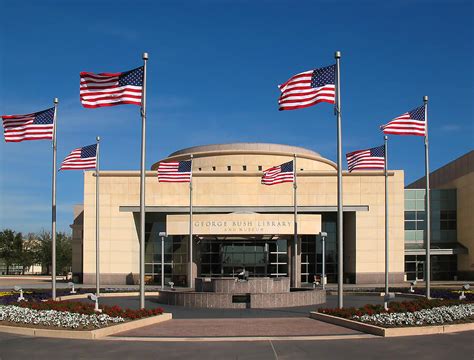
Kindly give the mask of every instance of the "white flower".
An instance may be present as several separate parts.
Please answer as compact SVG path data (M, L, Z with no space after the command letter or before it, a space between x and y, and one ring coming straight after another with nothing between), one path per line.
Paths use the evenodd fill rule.
M118 323L126 321L121 317L111 317L105 314L97 314L89 315L67 312L51 310L35 310L12 305L4 306L0 305L0 321L7 321L16 323L42 325L47 326L67 328L84 328L90 326L98 328L109 325L111 323Z
M395 313L383 313L371 315L355 316L352 317L353 320L370 323L383 326L387 325L391 326L410 325L432 325L448 323L474 316L474 304L460 304L462 305L445 306L437 307L430 309L425 309L413 312Z

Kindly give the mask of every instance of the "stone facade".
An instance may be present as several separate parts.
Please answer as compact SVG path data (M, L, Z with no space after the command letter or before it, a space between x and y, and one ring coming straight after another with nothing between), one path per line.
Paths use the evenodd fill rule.
M286 183L267 187L260 183L262 170L292 160L296 153L297 193L298 207L310 209L314 215L320 211L335 212L337 203L337 173L335 164L312 151L296 147L271 144L228 144L220 146L208 146L186 149L171 155L162 161L174 161L187 160L193 153L193 205L198 208L214 210L224 208L222 215L228 215L241 208L250 209L289 209L288 213L292 214L293 198L292 184ZM384 277L384 223L384 176L382 171L362 171L350 173L343 171L344 233L344 278L357 283L378 281ZM101 283L128 283L135 280L139 271L138 215L135 211L139 205L139 171L100 171L100 235ZM390 272L392 281L403 281L404 263L404 175L402 170L389 171L389 210ZM95 176L93 171L85 171L84 176L84 198L83 229L76 228L82 234L82 272L85 283L93 283L95 270ZM158 183L155 170L146 173L146 200L147 212L152 212L154 207L160 208L189 206L189 184L177 183Z
M467 248L467 254L458 254L458 273L459 279L474 280L474 181L474 151L471 151L436 170L430 173L430 185L431 189L456 189L457 195L457 241L463 246ZM426 181L424 177L407 186L407 188L414 189L423 189L426 185Z

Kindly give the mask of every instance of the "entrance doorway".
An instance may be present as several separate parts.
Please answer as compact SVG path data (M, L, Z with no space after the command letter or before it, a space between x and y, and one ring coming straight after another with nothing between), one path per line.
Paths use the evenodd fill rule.
M424 280L425 268L425 262L423 261L417 261L416 264L416 279L414 280L419 280L423 281Z
M273 236L261 237L233 237L223 236L221 237L208 237L200 238L199 246L200 256L200 270L198 276L213 277L234 277L244 269L253 277L277 277L288 276L288 266L287 239L274 238Z

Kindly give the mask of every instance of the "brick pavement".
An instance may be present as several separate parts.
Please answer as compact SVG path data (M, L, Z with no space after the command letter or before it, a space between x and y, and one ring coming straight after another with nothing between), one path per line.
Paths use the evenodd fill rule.
M244 337L279 336L316 336L339 335L351 335L362 334L360 332L342 327L303 317L297 318L292 317L290 318L257 318L191 319L175 319L162 323L148 326L116 334L117 337L235 337L240 336Z

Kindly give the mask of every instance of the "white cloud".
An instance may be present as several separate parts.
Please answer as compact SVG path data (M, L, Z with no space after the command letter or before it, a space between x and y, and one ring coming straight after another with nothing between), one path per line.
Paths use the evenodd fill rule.
M463 128L458 124L447 124L442 126L441 125L440 130L443 131L451 132L458 131L459 131Z

